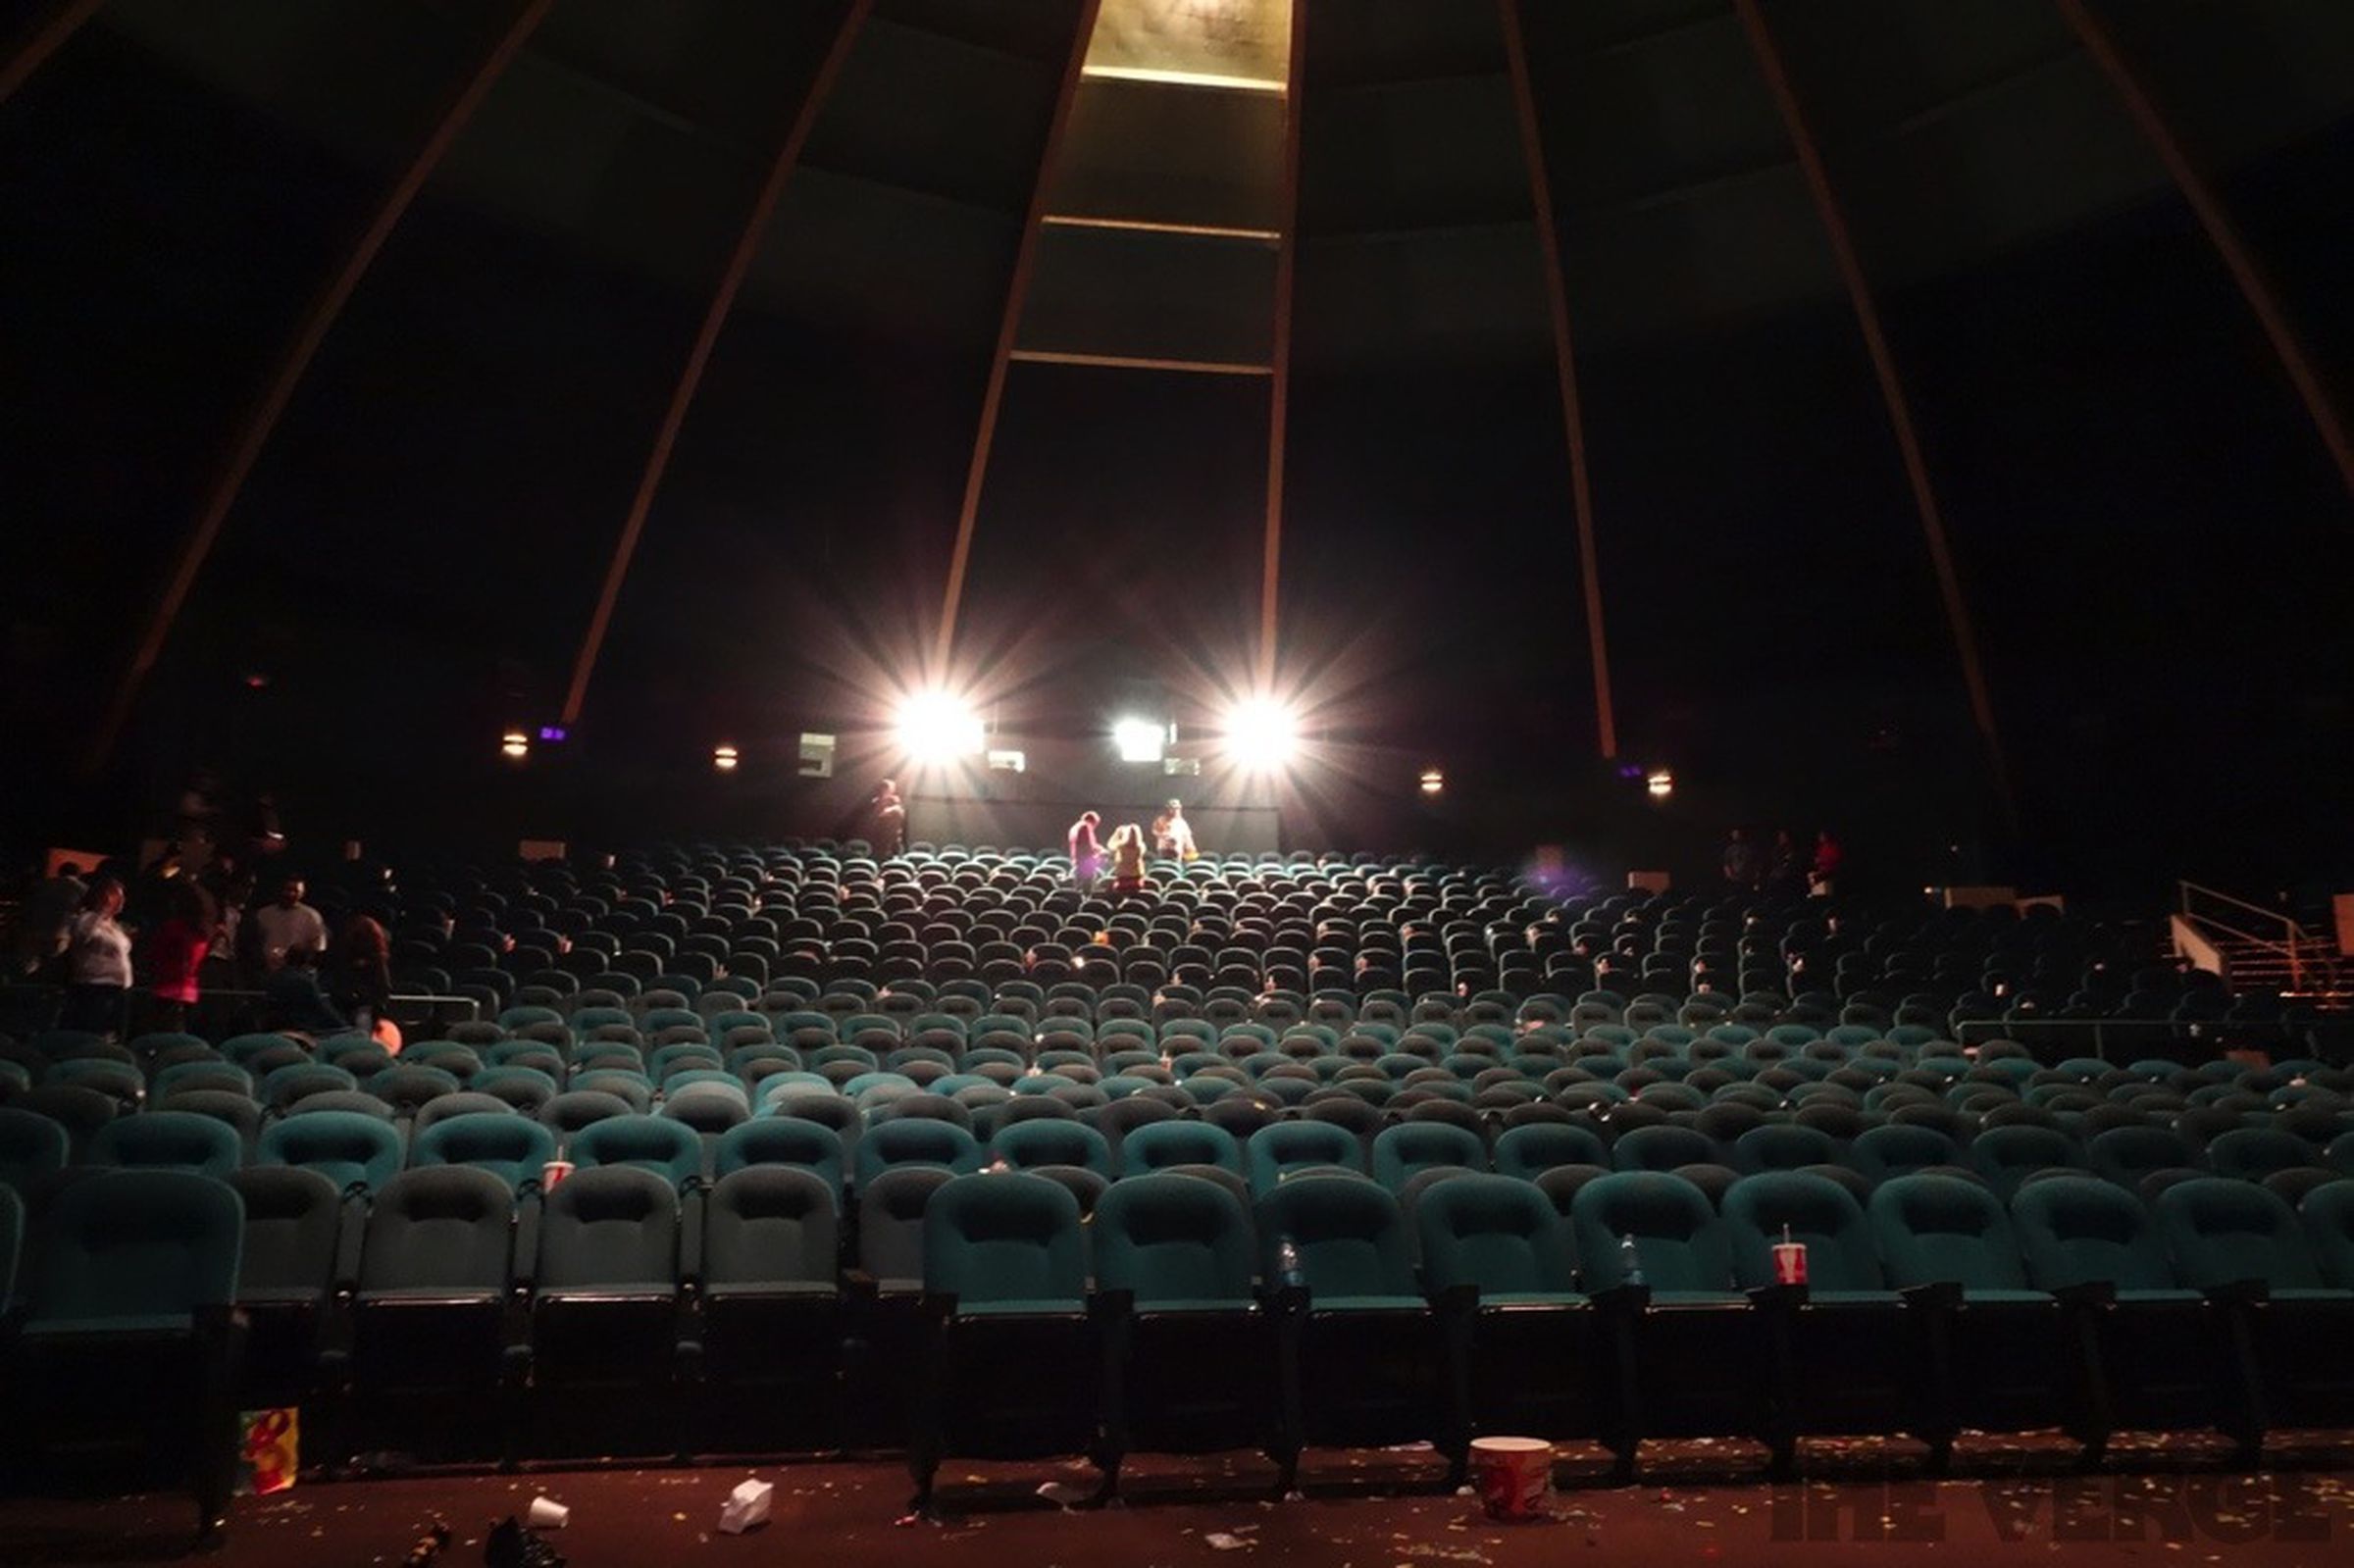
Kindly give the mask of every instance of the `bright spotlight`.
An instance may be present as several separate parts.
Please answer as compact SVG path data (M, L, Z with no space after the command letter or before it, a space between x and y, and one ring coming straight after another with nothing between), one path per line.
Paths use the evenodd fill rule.
M732 772L739 766L740 756L738 748L730 743L715 746L713 753L713 764L716 770L723 772Z
M1130 763L1156 763L1162 760L1164 752L1164 728L1148 720L1129 718L1116 721L1112 727L1112 735L1121 760Z
M1436 766L1423 769L1419 779L1419 789L1424 796L1435 797L1442 795L1446 786L1443 771Z
M1647 791L1654 800L1663 801L1672 795L1674 784L1672 773L1665 769L1656 769L1647 774L1646 783Z
M528 757L531 742L528 734L520 730L510 730L503 733L500 745L501 754L510 760L521 761Z
M1239 703L1229 714L1225 730L1224 742L1227 755L1247 770L1271 772L1287 764L1295 751L1297 723L1290 709L1271 699L1257 698Z
M984 748L984 727L981 718L966 702L943 691L917 693L900 704L896 720L896 733L907 754L917 762L938 761L979 754Z

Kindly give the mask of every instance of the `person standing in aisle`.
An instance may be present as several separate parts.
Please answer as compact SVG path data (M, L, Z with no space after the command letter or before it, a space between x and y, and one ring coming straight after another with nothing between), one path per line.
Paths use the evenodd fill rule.
M877 859L887 859L902 853L905 842L905 805L896 788L896 781L887 778L881 781L869 806L870 826L869 836Z
M1183 815L1182 801L1170 798L1163 811L1153 820L1151 831L1154 853L1163 858L1185 862L1193 860L1198 853L1192 828Z
M124 1028L124 1009L132 978L129 936L118 922L127 895L121 879L104 875L93 881L70 929L66 957L66 994L58 1025L63 1029L86 1031L107 1036L120 1036Z
M1096 831L1101 819L1095 810L1085 810L1068 830L1067 840L1074 884L1082 889L1091 889L1103 872L1104 854Z

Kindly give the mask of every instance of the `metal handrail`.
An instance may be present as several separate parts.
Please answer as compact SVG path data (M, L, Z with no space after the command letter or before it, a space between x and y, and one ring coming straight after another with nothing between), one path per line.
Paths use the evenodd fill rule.
M2122 1029L2169 1031L2175 1038L2213 1041L2218 1026L2208 1022L2184 1022L2169 1018L2051 1019L1951 1019L1955 1041L1967 1045L1994 1038L2014 1038L2027 1044L2031 1035L2091 1034L2093 1057L2108 1062L2106 1033ZM1980 1032L1973 1041L1972 1032Z
M2291 989L2303 989L2304 946L2315 939L2294 917L2185 880L2178 880L2181 915L2187 920L2284 956L2288 963ZM2285 929L2286 942L2277 941L2239 930L2192 908L2193 893L2280 923Z

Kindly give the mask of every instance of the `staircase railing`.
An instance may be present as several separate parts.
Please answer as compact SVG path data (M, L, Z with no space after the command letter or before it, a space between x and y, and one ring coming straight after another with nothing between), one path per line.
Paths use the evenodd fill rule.
M2281 957L2286 962L2290 991L2304 991L2309 969L2334 984L2334 968L2324 940L2289 915L2182 879L2178 884L2180 916L2195 929L2228 937ZM2237 926L2212 911L2217 904L2226 908L2243 925ZM2257 926L2257 930L2241 929L2247 925Z

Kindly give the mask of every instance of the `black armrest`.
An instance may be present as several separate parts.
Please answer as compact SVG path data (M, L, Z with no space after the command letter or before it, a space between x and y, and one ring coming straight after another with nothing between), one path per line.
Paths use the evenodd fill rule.
M682 1289L690 1295L700 1291L702 1281L703 1255L703 1227L701 1223L701 1206L699 1202L691 1212L696 1223L691 1225L683 1223L678 1236L677 1256L677 1278Z
M1963 1290L1958 1282L1939 1281L1900 1290L1899 1294L1907 1306L1922 1310L1938 1310L1951 1311L1959 1308L1963 1299Z
M1130 1290L1098 1290L1090 1299L1090 1316L1100 1321L1107 1319L1122 1319L1133 1315L1135 1308L1134 1292Z
M1776 1283L1748 1289L1745 1293L1754 1307L1766 1310L1790 1310L1807 1305L1810 1298L1809 1288L1804 1284L1783 1284Z
M514 1291L517 1295L529 1295L536 1286L542 1204L535 1193L517 1206L509 1272Z
M1433 1295L1431 1301L1434 1311L1443 1316L1465 1316L1475 1313L1479 1307L1480 1292L1476 1284L1466 1282L1448 1287Z
M2108 1281L2087 1280L2049 1291L2066 1308L2100 1308L2115 1304L2117 1292L2114 1282Z
M921 1298L921 1307L926 1320L937 1325L945 1325L956 1315L957 1297L951 1292L934 1291L927 1289Z
M880 1294L879 1284L872 1275L860 1268L847 1268L841 1271L841 1290L845 1296L870 1302Z
M1639 1314L1648 1309L1651 1302L1651 1288L1646 1284L1623 1283L1592 1293L1592 1298L1599 1310Z
M342 1211L341 1228L338 1234L332 1290L338 1300L348 1302L355 1297L364 1253L365 1234L365 1210L354 1208L347 1204Z
M2258 1279L2245 1279L2208 1288L2204 1293L2211 1301L2226 1302L2262 1303L2269 1300L2270 1290L2268 1282Z

